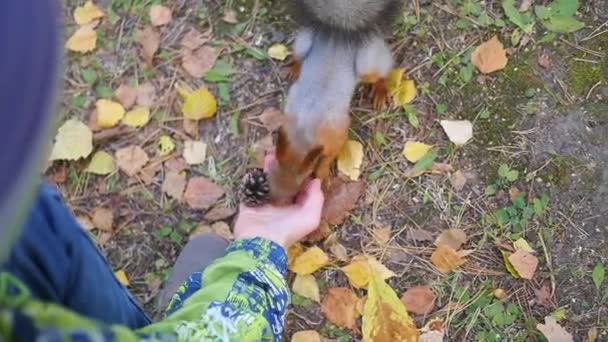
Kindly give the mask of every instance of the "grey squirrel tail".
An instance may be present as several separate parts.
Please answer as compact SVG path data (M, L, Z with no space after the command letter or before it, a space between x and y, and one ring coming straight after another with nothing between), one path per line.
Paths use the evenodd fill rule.
M389 28L395 17L399 14L400 5L404 0L290 0L296 20L300 25L311 29L327 37L350 41L358 41L374 34L380 34Z

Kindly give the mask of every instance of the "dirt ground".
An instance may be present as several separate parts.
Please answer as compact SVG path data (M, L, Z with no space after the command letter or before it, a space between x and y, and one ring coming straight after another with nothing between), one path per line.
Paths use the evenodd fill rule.
M332 238L346 246L349 256L365 253L374 255L398 275L388 281L398 294L415 285L429 285L437 296L436 310L427 317L414 316L419 327L435 316L447 322L447 341L541 341L536 324L552 313L581 342L593 326L599 330L599 341L608 341L608 285L595 286L591 274L596 264L608 265L608 4L606 0L582 1L578 18L587 24L583 30L550 38L540 24L514 44L513 24L482 26L476 19L461 13L467 4L478 4L492 18L505 18L499 1L454 0L430 1L408 1L389 38L398 63L417 84L418 96L408 108L395 108L380 113L372 111L363 87L353 101L351 137L364 145L363 177L367 191L345 224L332 228ZM97 51L85 55L67 54L61 112L67 118L77 117L87 123L98 98L112 96L112 90L129 81L153 83L158 98L152 122L137 132L120 134L95 144L108 152L135 143L154 155L160 135L170 135L178 142L183 140L182 116L174 88L176 81L195 87L205 85L217 94L218 84L187 76L179 66L179 41L188 29L212 30L212 42L221 52L220 58L233 64L234 73L228 82L229 99L223 100L215 117L200 123L199 134L208 145L206 162L187 171L192 175L204 175L228 191L216 207L236 209L236 186L249 165L255 165L255 145L271 133L255 119L266 107L280 107L289 84L284 80L284 63L257 54L275 43L290 44L296 28L283 1L208 1L174 0L162 2L173 10L173 21L162 30L161 47L154 70L146 70L133 37L136 30L145 27L148 6L159 1L104 0L97 4L113 14L100 25ZM168 198L160 191L164 173L161 169L148 184L116 171L105 178L84 173L87 161L75 163L55 162L46 175L59 186L76 215L89 215L96 207L112 207L115 216L113 234L92 231L115 269L127 272L134 295L154 315L159 314L154 299L190 232L199 225L214 223L204 213ZM433 243L412 238L419 229L435 235L448 228L462 228L470 238L464 247L475 251L461 270L444 276L429 263ZM464 173L468 182L457 192L450 181L453 173L407 178L404 171L411 167L402 154L403 144L410 139L434 145L441 161ZM295 296L288 318L286 338L296 331L314 329L333 341L359 341L362 335L336 327L324 318L317 303ZM523 236L537 252L540 263L533 280L514 279L506 269L498 246ZM482 77L470 64L471 49L496 34L507 46L509 62L505 70ZM520 232L496 218L500 209L513 207L511 196L514 191L524 194L524 208L512 209L518 215L546 195L547 211L528 220ZM445 119L468 119L474 123L474 140L459 149L449 142L438 121ZM315 274L323 293L327 288L350 285L338 267L330 267ZM380 245L371 233L381 227L391 227L391 243ZM80 1L67 1L65 16L69 34L74 31L72 10ZM519 173L515 181L505 181L496 172L502 164ZM237 11L237 25L222 20L227 8ZM551 299L542 303L535 291L544 287L550 290ZM93 70L97 76L93 82L83 79L83 70ZM506 298L499 302L492 294L497 288L506 291ZM158 235L165 226L177 232L171 237ZM498 315L483 309L491 304L498 308ZM495 194L489 195L486 187L495 185ZM412 127L412 114L418 119L418 127ZM222 219L230 224L233 216Z

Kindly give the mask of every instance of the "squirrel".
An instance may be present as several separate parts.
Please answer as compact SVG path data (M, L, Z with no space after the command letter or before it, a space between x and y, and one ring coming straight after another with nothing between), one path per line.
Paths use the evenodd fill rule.
M372 84L373 108L382 108L388 96L385 81L393 66L393 58L389 47L384 40L384 31L390 23L390 18L397 14L399 1L391 0L292 0L295 16L301 27L294 41L292 62L287 76L293 83L288 91L284 111L287 120L278 131L276 147L276 160L269 172L270 201L276 204L287 203L299 192L303 183L312 176L322 179L326 189L332 163L337 159L347 140L351 121L349 113L350 103L357 86L360 82Z

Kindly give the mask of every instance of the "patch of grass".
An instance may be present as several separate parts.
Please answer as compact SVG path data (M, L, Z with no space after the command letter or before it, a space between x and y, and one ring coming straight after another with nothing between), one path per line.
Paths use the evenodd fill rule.
M567 81L570 93L580 96L585 95L594 85L601 81L605 81L608 74L608 57L604 56L603 58L588 55L583 52L578 52L574 57L569 59L568 64L569 67L567 77ZM584 47L607 54L608 54L608 35L603 34L583 44Z

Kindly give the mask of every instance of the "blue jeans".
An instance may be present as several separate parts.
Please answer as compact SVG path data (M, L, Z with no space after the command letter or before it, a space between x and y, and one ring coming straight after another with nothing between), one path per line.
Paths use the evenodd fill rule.
M28 286L32 296L40 300L59 304L84 316L110 324L121 324L135 329L149 324L151 320L125 287L117 280L109 264L88 236L87 232L82 229L63 202L58 192L48 185L41 185L37 199L22 230L22 235L14 246L11 255L6 264L0 266L0 270L10 272Z

